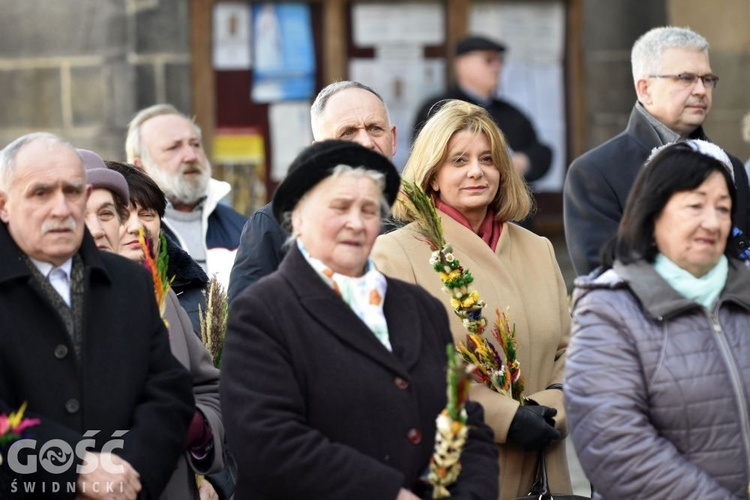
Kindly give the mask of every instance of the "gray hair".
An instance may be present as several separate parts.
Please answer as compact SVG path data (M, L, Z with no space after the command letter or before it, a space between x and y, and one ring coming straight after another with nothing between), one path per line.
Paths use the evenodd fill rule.
M198 138L202 142L202 135L200 127L196 124L193 118L189 117L170 104L156 104L138 112L129 124L126 139L125 148L127 163L133 163L136 158L148 157L148 151L142 147L141 128L144 123L155 117L165 115L175 115L180 116L186 119L192 124Z
M674 48L700 51L708 55L709 43L705 38L691 29L671 26L652 28L640 37L633 46L631 54L631 65L634 84L639 80L655 74L661 74L662 55L665 49Z
M390 216L390 205L385 195L386 178L384 173L363 167L353 167L341 164L335 167L331 172L330 178L338 178L347 175L358 177L364 177L374 181L377 186L380 193L380 208L381 224ZM291 234L284 243L284 248L292 244L296 239L292 229L292 214L295 208L307 197L307 193L300 200L293 209L282 214L281 226Z
M316 140L323 140L317 136L316 131L319 127L319 123L329 99L337 93L347 89L354 88L365 90L376 96L383 105L389 124L390 122L390 116L388 108L380 94L370 87L360 82L344 80L332 83L322 89L317 95L310 108L311 124L313 135Z
M12 183L15 167L15 162L18 152L25 146L37 141L41 141L51 145L60 145L72 150L81 161L81 168L85 171L82 158L75 147L63 138L48 132L33 132L17 138L0 151L0 189L7 190Z

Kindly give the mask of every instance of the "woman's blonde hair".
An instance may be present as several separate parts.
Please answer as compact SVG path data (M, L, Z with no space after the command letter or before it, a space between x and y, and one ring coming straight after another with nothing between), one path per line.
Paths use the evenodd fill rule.
M481 107L459 100L444 101L438 111L427 121L415 140L408 160L402 174L402 179L414 183L430 196L436 196L431 184L447 157L449 140L459 131L467 131L474 135L484 134L490 143L490 147L493 163L500 174L498 191L489 206L496 212L496 219L502 222L522 220L527 217L533 208L533 201L528 186L512 165L508 146L503 134L488 113ZM396 218L404 220L412 219L407 213L406 207L400 196L393 208L393 213Z

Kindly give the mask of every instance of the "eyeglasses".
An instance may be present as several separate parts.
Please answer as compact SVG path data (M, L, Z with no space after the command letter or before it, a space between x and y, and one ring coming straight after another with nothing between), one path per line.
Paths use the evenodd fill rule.
M678 74L649 75L650 78L670 78L687 87L693 86L699 78L705 87L713 89L717 87L719 79L719 77L713 74L700 75L693 73L682 73Z

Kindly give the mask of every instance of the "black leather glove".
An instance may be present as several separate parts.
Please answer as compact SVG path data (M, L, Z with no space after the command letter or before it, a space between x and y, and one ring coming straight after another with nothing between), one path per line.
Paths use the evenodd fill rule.
M561 435L559 431L554 428L554 416L558 413L556 409L550 407L539 405L525 405L519 407L511 423L507 436L507 440L516 444L528 451L534 451L544 449L553 442L561 439Z

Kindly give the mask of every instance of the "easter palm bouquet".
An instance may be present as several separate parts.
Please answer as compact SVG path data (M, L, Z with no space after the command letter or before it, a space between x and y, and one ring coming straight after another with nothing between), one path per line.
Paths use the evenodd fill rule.
M498 348L486 336L488 322L484 315L486 304L472 285L474 278L470 270L462 266L458 258L454 255L452 247L444 238L441 220L430 197L416 185L402 180L401 199L406 205L408 214L415 222L420 238L428 244L432 251L429 262L443 284L442 290L448 295L452 310L461 320L467 331L465 340L457 343L456 349L464 360L471 368L474 378L496 392L512 398L524 404L524 384L517 352L515 324L510 320L508 312L495 311L495 319L491 332Z

